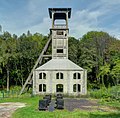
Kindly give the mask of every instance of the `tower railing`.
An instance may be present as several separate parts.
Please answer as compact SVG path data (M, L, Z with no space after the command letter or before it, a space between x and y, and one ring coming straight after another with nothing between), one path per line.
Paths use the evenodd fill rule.
M63 29L67 28L66 24L56 24L55 23L54 28L60 29Z

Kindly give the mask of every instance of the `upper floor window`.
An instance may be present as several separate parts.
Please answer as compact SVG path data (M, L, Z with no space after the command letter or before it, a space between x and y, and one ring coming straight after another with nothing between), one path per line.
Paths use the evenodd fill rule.
M58 73L60 72L56 73L56 79L63 79L63 73Z
M73 75L73 79L81 79L81 74L79 73L74 73Z
M46 73L39 73L39 79L46 79Z
M63 35L65 33L63 31L59 31L58 29L57 34L58 35Z
M63 53L63 49L57 49L57 53Z

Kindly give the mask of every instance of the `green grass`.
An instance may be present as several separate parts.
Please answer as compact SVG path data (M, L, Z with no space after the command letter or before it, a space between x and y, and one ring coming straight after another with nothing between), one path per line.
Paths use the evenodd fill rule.
M119 118L120 116L120 112L107 112L97 111L93 112L85 111L76 110L72 112L65 110L55 110L54 112L44 111L39 111L38 108L38 103L39 99L42 99L42 95L41 97L37 96L35 97L31 97L15 98L5 98L0 100L0 102L19 102L26 103L26 107L18 109L13 113L12 118ZM115 106L119 104L112 103L114 104L110 104L111 106ZM103 104L105 104L104 102Z

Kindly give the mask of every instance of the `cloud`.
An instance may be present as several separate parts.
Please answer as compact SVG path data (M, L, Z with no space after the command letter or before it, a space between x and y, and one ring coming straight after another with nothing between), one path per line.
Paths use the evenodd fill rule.
M99 1L89 5L88 7L81 10L79 10L75 11L70 22L70 31L71 29L70 35L72 35L78 38L81 37L89 31L103 31L107 32L111 35L115 37L120 39L120 29L118 24L120 24L119 18L120 18L120 2L117 2L117 0L114 1L110 0L101 0ZM118 16L119 14L119 17L116 17Z
M36 33L34 32L39 32L46 35L50 32L49 30L51 27L51 22L50 18L46 17L42 19L44 20L40 23L34 26L32 26L28 28L31 32Z
M73 36L77 38L81 37L89 31L97 30L98 31L105 31L116 37L120 37L119 33L120 29L118 24L120 24L120 0L97 0L99 1L93 0L92 1L86 0L76 0L76 3L72 0L66 0L66 2L63 0L58 1L50 0L25 0L27 1L21 0L21 2L15 2L14 6L12 2L4 2L0 8L0 23L2 23L4 29L13 33L15 33L19 35L28 31L29 29L32 33L39 32L45 34L45 35L49 33L49 28L51 28L51 20L49 17L48 12L48 8L51 7L66 7L71 6L72 8L72 18L69 20L70 36ZM1 0L0 3L1 5Z
M78 38L81 37L83 37L81 36L89 31L96 30L100 29L98 27L98 18L102 16L104 13L97 11L90 11L87 9L83 9L85 10L81 10L77 11L74 13L70 22L71 35L72 35Z

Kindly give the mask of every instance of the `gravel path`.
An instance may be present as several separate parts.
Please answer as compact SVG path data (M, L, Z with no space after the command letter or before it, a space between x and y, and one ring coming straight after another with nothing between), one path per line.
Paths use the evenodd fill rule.
M108 106L104 106L97 103L99 102L96 100L81 99L66 98L64 99L64 103L65 109L66 109L70 111L72 111L76 109L84 110L92 112L93 110L93 112L95 111L110 112L114 112L119 110L116 109Z
M10 102L6 103L0 103L0 118L10 118L12 114L16 109L20 108L25 107L25 103L21 103L17 102L16 103Z
M75 99L71 98L73 99L68 98L70 99L67 98L65 99L64 100L65 104L65 108L70 111L73 111L75 109L85 110L90 111L94 109L95 108L99 108L99 106L97 102L98 101L93 100L95 101L91 100L83 99Z

